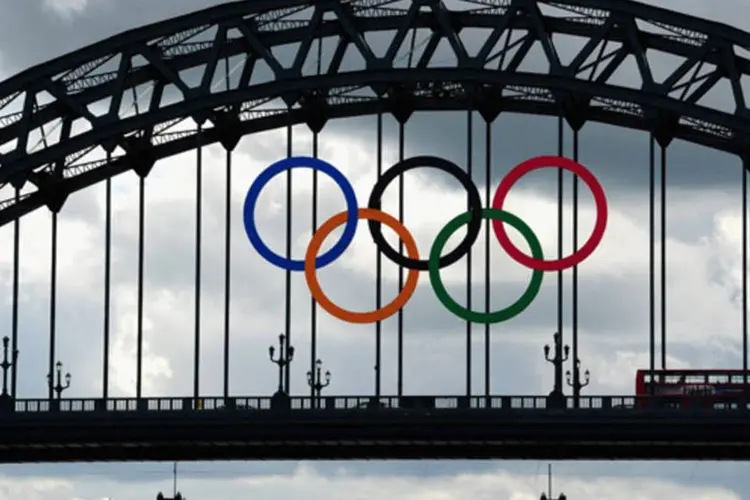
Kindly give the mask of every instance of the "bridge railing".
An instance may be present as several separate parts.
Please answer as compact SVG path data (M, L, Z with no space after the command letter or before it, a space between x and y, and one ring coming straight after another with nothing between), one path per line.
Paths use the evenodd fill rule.
M120 413L124 412L237 411L264 411L280 409L294 411L317 410L329 411L384 410L394 409L409 410L433 410L437 411L479 409L515 411L520 410L552 410L575 409L586 411L607 410L623 410L645 408L699 408L719 410L749 409L747 402L735 401L722 403L708 398L686 398L619 396L581 396L577 398L568 396L560 400L553 400L546 396L530 395L462 396L324 396L320 397L300 396L288 396L278 393L272 397L177 397L86 399L22 399L0 398L0 411L20 413L69 412L77 413L94 412Z

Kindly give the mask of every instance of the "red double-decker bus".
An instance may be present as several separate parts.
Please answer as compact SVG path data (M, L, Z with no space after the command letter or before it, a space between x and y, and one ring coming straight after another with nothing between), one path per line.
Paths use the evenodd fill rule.
M748 398L750 391L747 390L750 385L750 372L746 373L742 370L656 370L652 372L644 369L636 371L636 396L653 396L663 399L665 406L672 407L678 407L685 406L724 409L736 408L738 403ZM643 406L647 404L645 400L639 400L638 405ZM748 380L747 385L745 379L746 375Z

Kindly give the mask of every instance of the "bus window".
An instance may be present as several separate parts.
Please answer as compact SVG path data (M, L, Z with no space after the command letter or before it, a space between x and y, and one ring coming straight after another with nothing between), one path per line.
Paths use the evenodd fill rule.
M705 375L687 375L684 381L685 383L694 384L702 384L706 383L706 379Z
M725 384L729 382L729 377L728 375L720 374L712 374L708 376L708 382L712 384Z
M738 407L737 403L718 402L713 404L713 408L717 410L736 410Z
M742 375L732 375L731 378L731 383L734 384L743 384L744 382L744 376ZM748 381L750 381L750 375L748 375Z

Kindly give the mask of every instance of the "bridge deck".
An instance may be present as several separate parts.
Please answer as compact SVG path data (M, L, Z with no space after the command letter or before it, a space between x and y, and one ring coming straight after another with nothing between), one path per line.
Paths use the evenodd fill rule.
M14 401L14 410L3 412L0 422L0 462L210 460L252 459L263 460L336 459L456 459L463 458L502 459L750 459L750 412L745 404L724 411L700 406L664 409L664 399L643 406L633 397L587 397L580 400L577 409L569 397L561 409L548 408L546 397L417 397L393 398L349 397L321 398L285 398L286 405L272 398L167 398L132 400L34 400Z

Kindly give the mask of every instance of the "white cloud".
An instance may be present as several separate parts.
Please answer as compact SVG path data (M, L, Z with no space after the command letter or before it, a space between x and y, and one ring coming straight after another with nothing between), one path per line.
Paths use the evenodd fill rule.
M147 182L146 299L144 318L144 395L190 394L192 392L194 205L194 154L187 154L160 162ZM642 294L633 293L633 279L644 292L647 284L646 220L622 202L613 202L608 231L600 248L581 269L581 356L594 377L587 393L633 394L635 369L647 367L647 322L629 324L625 337L606 337L586 326L589 301L606 300L591 294L598 282L606 283L620 299L609 309L626 321L634 310L645 317ZM283 132L270 132L242 143L255 155L235 154L233 230L232 394L269 394L275 387L276 372L268 360L266 350L282 327L282 306L277 299L283 290L283 274L258 257L247 243L238 213L249 183L262 167L282 156ZM715 218L710 233L693 242L670 236L670 290L669 326L671 342L707 346L739 339L733 325L740 315L732 296L737 287L736 210L728 203ZM406 392L461 393L465 368L455 361L455 350L463 350L463 327L434 298L423 273L419 301L406 309ZM116 259L113 317L112 394L133 395L135 388L135 289L137 215L135 175L116 180L114 238ZM223 228L223 153L211 147L204 156L204 269L203 324L201 388L207 395L221 392ZM94 198L81 192L61 214L60 299L70 306L86 304L101 314L102 254L101 187ZM549 368L541 357L541 345L549 341L554 325L553 312L537 306L507 324L493 327L493 387L496 392L547 393L551 383ZM320 354L334 375L330 391L353 394L372 392L372 326L352 327L319 312ZM365 225L361 223L355 242L339 262L319 272L324 289L348 308L372 307L372 299L356 299L361 294L372 296L374 249ZM437 183L424 175L408 176L408 191L421 193L407 199L407 225L425 249L443 223L463 208L463 195L449 183ZM84 332L73 330L80 322L59 325L60 355L75 377L71 395L90 395L99 391L101 339L99 318ZM48 284L49 240L48 215L42 211L24 219L23 290L31 290L26 303L40 302L43 318L47 297L38 295ZM366 201L372 181L372 147L353 138L323 134L320 154L343 170L356 187L361 205ZM552 255L556 230L549 222L555 206L536 192L518 188L507 207L528 222ZM293 295L295 345L298 349L293 390L302 394L309 355L307 333L309 296L302 276L295 275ZM285 201L283 178L272 181L259 202L259 227L271 246L281 251ZM497 288L512 289L495 299L495 307L521 289L529 274L496 248L493 252L493 280ZM309 237L309 175L295 172L294 214L303 222L294 226L295 256L301 257ZM439 490L452 499L461 491L456 478L440 483L394 479L393 498L419 498ZM384 393L395 390L394 321L384 327ZM320 177L320 220L344 208L334 185ZM537 494L516 486L509 472L480 480L519 498ZM45 355L46 330L42 327L33 338L22 337L22 357ZM465 263L442 273L459 298ZM668 483L640 482L644 499L662 495ZM474 278L481 283L483 235L475 250ZM386 265L385 300L394 293L395 267ZM600 490L572 483L566 490L594 498ZM438 336L430 337L428 328L420 325L422 315L438 320ZM334 478L300 476L311 481L300 489L321 488ZM692 366L695 358L671 354L669 366ZM541 312L550 319L546 327L530 326L528 320ZM84 355L68 347L73 337L91 347ZM594 216L584 208L580 233L590 230ZM0 259L5 286L9 286L9 257ZM484 379L479 361L473 370L477 389ZM384 207L393 213L394 190L388 190ZM715 268L734 278L722 281L712 280ZM555 281L548 278L543 295L554 296ZM259 479L263 487L277 490L274 478ZM93 201L100 206L92 212L78 211L75 206L88 206ZM715 211L715 205L693 206L693 211ZM475 350L481 351L481 327L477 327ZM40 368L26 364L21 379ZM298 148L302 151L310 145L301 137ZM420 207L417 198L435 202ZM43 379L37 376L37 392L42 390ZM517 366L504 364L513 357ZM275 138L279 148L268 147Z
M194 153L161 161L147 181L144 395L190 394L192 390L194 206ZM632 394L635 370L647 366L647 331L643 295L647 282L647 226L641 210L630 202L612 201L607 235L598 251L581 268L581 355L594 378L586 392ZM277 374L267 358L267 349L283 326L282 273L258 257L247 243L239 214L247 187L263 166L283 156L283 130L243 140L244 153L234 154L233 228L232 394L271 394ZM716 213L709 233L694 241L673 236L680 222L669 224L669 323L671 343L711 347L720 342L736 342L739 311L733 296L737 288L737 211L731 202L692 205L692 214ZM72 197L60 217L60 310L82 308L87 316L58 321L59 355L74 376L70 396L98 394L101 376L101 302L103 248L102 191L99 187ZM455 352L464 348L463 326L439 305L424 274L414 303L406 308L406 392L461 393L465 369L455 361ZM133 395L135 387L137 184L134 174L115 179L115 285L113 289L112 394ZM201 392L215 395L221 391L224 154L218 148L209 148L204 155L204 282ZM554 311L543 303L509 323L493 327L493 387L496 392L547 393L551 374L540 353L554 328ZM334 374L330 391L351 394L372 392L373 326L348 326L320 311L319 316L319 354ZM46 357L46 312L49 257L49 214L42 211L24 218L22 274L25 301L21 311L39 310L39 329L22 334L21 358ZM319 272L324 289L344 306L359 309L373 306L375 250L364 224L360 224L355 242L339 262ZM407 176L407 195L406 222L421 249L426 249L443 223L464 209L464 193L420 174ZM361 205L365 205L373 180L373 147L352 137L322 134L320 155L339 167L353 182ZM230 481L226 488L262 487L273 498L300 491L329 493L334 486L370 497L375 480L338 478L300 473L290 479L287 475ZM549 256L555 252L554 204L535 191L518 186L507 205L536 231ZM309 295L302 276L296 274L293 287L293 330L298 353L293 372L295 393L305 393L304 374L309 364ZM462 476L431 480L393 479L377 488L395 498L458 498L468 480ZM283 177L271 182L259 202L258 227L273 249L282 251L285 214L285 186ZM500 307L522 289L529 273L506 257L493 239L493 307ZM294 226L295 256L301 258L310 235L310 173L295 172ZM593 329L586 313L608 298L596 296L598 283L605 283L618 299L608 309L628 325L623 337L605 336ZM474 477L476 497L504 491L508 498L537 498L538 493L508 471ZM623 487L618 479L584 480L565 486L570 498L595 498L604 491ZM395 391L394 321L384 327L384 393ZM333 183L320 176L319 221L343 209L343 200ZM681 493L676 483L638 480L641 499ZM458 263L442 273L458 298L464 278L465 264ZM36 386L25 395L43 394L40 366L23 363L20 378L34 377ZM474 279L481 283L483 269L483 235L475 249ZM394 293L395 266L384 266L388 275L384 287L385 301ZM593 225L593 213L583 205L580 230L584 237ZM11 258L7 252L0 259L4 287L9 287ZM692 366L697 358L671 354L669 366ZM395 189L388 189L383 209L394 213ZM76 479L57 489L87 487L97 482ZM555 281L551 275L541 295L554 297ZM477 389L484 378L479 361L472 371ZM474 350L481 351L481 327L476 328ZM300 153L311 146L303 135L297 142ZM735 498L728 494L706 490L710 498ZM78 342L89 346L84 352L70 346ZM550 322L530 324L540 314ZM718 270L728 278L715 280Z
M311 500L367 500L386 497L396 500L450 500L506 498L516 500L538 500L540 493L546 489L546 478L528 466L515 474L495 467L484 473L462 473L422 477L353 475L347 466L341 466L336 473L321 475L314 467L302 465L293 474L276 474L260 476L240 476L230 480L180 479L178 489L187 498L210 498L221 500L232 498L238 491L247 496L261 498L291 498L304 497ZM687 498L703 500L739 500L741 496L725 488L700 485L681 486L667 481L635 476L622 478L610 477L591 477L584 475L555 476L553 496L563 491L571 500L597 500L604 498L611 500L660 500L664 498ZM135 500L154 498L160 489L167 495L171 495L171 485L165 480L131 484L128 488L106 479L92 478L85 482L76 482L38 478L29 478L22 480L0 480L0 500L94 499ZM429 466L425 465L416 469L429 470Z
M69 20L83 12L91 4L90 0L44 0L45 7L53 11L64 19Z

